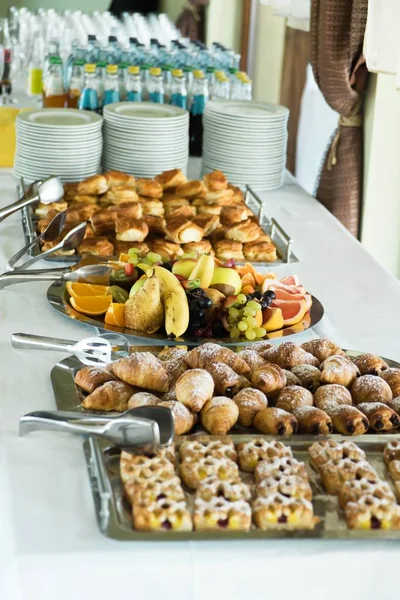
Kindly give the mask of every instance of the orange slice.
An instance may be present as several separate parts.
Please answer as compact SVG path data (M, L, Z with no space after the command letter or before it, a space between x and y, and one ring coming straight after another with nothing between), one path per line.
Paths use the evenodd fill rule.
M70 296L75 298L85 296L106 296L110 294L110 287L106 286L99 285L95 285L84 283L71 282L67 282L66 287L68 292Z
M107 296L87 296L71 297L70 301L74 309L81 313L88 315L101 315L107 312L108 309L112 303L112 296L111 295Z
M120 327L125 327L125 323L124 310L125 304L121 303L112 303L109 307L106 313L105 318L105 323L110 325L114 325Z

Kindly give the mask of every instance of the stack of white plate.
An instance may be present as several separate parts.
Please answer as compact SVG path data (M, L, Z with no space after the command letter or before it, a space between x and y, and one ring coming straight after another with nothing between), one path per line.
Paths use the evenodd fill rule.
M103 167L106 171L112 169L121 170L137 177L152 177L166 170L180 168L186 173L188 161L188 141L189 115L187 111L173 106L151 103L126 102L111 104L105 107L103 112L104 124L104 136Z
M250 185L257 190L266 190L280 187L283 183L286 161L287 139L287 123L290 111L284 107L261 102L213 100L207 104L203 120L204 133L203 142L203 169L205 173L217 169L222 170L231 182L240 186Z
M32 109L24 111L18 114L16 121L17 144L14 165L14 174L18 177L23 177L29 180L41 179L51 175L58 175L62 181L76 181L86 178L99 172L101 168L102 144L102 118L95 113L73 109L59 109Z

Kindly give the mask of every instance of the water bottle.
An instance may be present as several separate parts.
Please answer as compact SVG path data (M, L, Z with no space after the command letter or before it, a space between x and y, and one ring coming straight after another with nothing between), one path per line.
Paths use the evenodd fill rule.
M72 70L68 88L67 103L68 108L78 108L79 99L84 85L84 61L80 59L75 59L72 66Z
M111 64L106 66L106 74L104 95L102 103L103 107L109 104L115 103L120 101L119 84L118 69L118 65Z
M127 70L128 74L126 88L126 100L130 102L142 102L142 85L140 73L140 68L137 66L129 66Z
M79 101L79 109L84 110L99 112L100 108L99 93L99 83L96 74L96 64L90 63L92 64L86 64L84 68L85 75L84 80L84 86Z
M66 103L67 95L64 87L63 66L61 58L56 56L51 56L49 60L50 62L48 70L46 74L43 98L43 108L64 108Z
M190 155L195 156L202 156L203 134L203 125L202 120L206 104L209 98L208 82L204 75L204 71L197 70L193 72L194 77L190 110L189 139Z
M127 64L125 63L121 63L118 68L119 93L120 101L125 101L126 99L126 95L127 73Z
M171 95L172 77L173 66L169 64L165 64L162 68L163 81L164 89L164 97L165 103L168 103L170 99Z
M96 64L99 59L99 45L97 40L96 35L88 34L88 40L85 59L87 64Z
M149 97L149 92L150 74L150 70L151 66L146 63L145 63L140 66L140 71L142 90L142 96L144 101L148 101Z
M51 40L49 43L49 50L46 56L45 55L44 66L44 72L46 76L50 66L51 58L55 57L60 59L61 60L60 52L59 47L60 49L60 43L56 40Z
M222 72L218 72L218 74L216 77L215 84L212 97L215 99L230 99L230 82L228 77Z
M250 101L252 100L252 85L253 83L246 73L243 73L242 77L241 78L241 97L243 100Z
M183 66L183 71L185 79L187 93L189 98L191 96L193 84L193 71L194 71L193 67L189 66L185 66L184 68Z
M187 92L185 79L183 73L182 69L174 69L172 72L171 97L170 98L169 104L179 107L185 110L187 109Z
M153 67L154 66L160 66L161 62L160 61L159 43L157 39L155 38L151 38L150 41L150 46L149 55L152 57L150 61Z
M31 97L38 100L42 99L43 89L43 63L41 41L39 37L36 37L34 41L31 59L29 63L28 69L27 90L27 94Z
M98 84L98 93L99 105L101 106L103 101L105 88L106 70L107 65L105 60L100 60L96 65L96 77ZM100 58L102 54L106 52L102 51L99 54Z
M71 43L71 52L64 64L64 85L66 89L68 89L70 77L71 75L73 63L76 58L76 54L78 43L76 39L74 39Z
M150 102L164 104L164 88L161 68L157 67L152 67L150 70L150 76L148 86L148 94Z
M206 70L206 74L208 83L208 86L210 97L213 97L215 84L216 84L216 71L215 67L211 66L208 66Z
M113 64L118 65L120 62L120 50L117 38L115 35L109 35L108 38L108 44L106 54L106 59L108 64Z

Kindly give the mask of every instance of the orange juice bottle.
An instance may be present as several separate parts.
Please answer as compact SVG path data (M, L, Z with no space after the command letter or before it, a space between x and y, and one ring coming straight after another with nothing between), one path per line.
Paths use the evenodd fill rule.
M44 108L64 108L66 104L67 96L64 86L62 62L58 56L50 57L50 65L46 77L43 95L43 104Z

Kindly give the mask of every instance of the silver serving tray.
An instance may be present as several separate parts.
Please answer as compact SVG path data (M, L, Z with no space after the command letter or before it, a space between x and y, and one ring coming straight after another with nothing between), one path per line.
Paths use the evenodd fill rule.
M141 332L137 332L133 330L105 324L103 319L85 315L77 311L69 304L68 300L69 296L64 283L54 283L48 288L47 295L47 299L51 306L61 314L66 317L82 324L95 327L100 333L105 332L111 332L123 334L132 341L133 345L137 344L137 339L142 339L154 344L171 345L178 345L183 344L191 346L196 346L206 342L214 342L226 346L248 346L250 342L247 340L231 338L198 338L188 335L184 335L177 339L169 339L166 334L158 333L148 334ZM322 318L324 314L324 308L320 301L312 295L312 305L309 313L310 318L303 322L303 329L299 330L299 324L268 334L263 339L270 339L283 338L287 339L315 326Z
M313 503L315 516L319 517L320 521L312 531L304 530L290 531L261 531L254 528L247 532L233 532L220 530L213 532L141 532L133 530L129 506L124 497L119 472L119 449L105 442L91 438L83 444L99 528L106 537L121 541L159 541L212 540L283 539L303 539L380 540L400 540L400 531L369 530L348 530L343 511L339 509L337 497L329 495L324 491L320 479L308 463L308 447L315 441L323 439L312 436L302 438L294 437L284 442L291 446L295 457L306 463L313 492ZM383 459L383 450L388 440L386 436L378 435L368 440L365 436L350 438L366 452L368 460L376 470L379 476L390 483ZM231 436L235 444L252 439L244 434ZM193 494L186 489L186 496L189 509L193 503ZM251 484L251 474L241 473L243 480ZM330 438L340 441L342 437L334 435ZM178 446L187 437L176 440ZM261 436L268 441L272 436Z
M253 262L258 267L265 267L272 268L284 264L300 262L292 249L293 241L275 219L267 217L264 213L264 207L262 202L258 195L249 187L247 187L245 200L247 205L258 217L263 230L269 235L276 246L278 255L278 260L274 262ZM36 229L36 223L39 219L34 213L34 209L31 205L21 210L22 227L26 244L31 243L38 237ZM44 260L52 262L74 264L82 258L76 254L71 256L48 256ZM41 254L40 246L38 242L30 252L30 256L36 256ZM244 262L237 262L237 264L244 264ZM109 257L115 260L118 257Z

